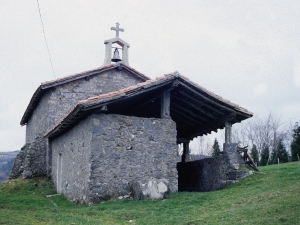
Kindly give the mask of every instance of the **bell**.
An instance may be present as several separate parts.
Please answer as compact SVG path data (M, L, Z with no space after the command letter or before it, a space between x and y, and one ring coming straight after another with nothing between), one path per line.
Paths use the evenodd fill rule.
M120 57L119 58L119 53L117 48L115 48L114 54L112 59L110 60L113 62L117 62L122 61Z

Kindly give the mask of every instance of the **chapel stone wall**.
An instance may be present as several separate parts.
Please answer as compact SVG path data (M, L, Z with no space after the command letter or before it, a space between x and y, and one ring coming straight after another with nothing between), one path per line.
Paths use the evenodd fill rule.
M33 112L33 113L26 126L26 143L30 143L34 141L38 134L44 134L48 131L49 127L49 104L50 92L47 92L41 99L38 105Z
M26 142L35 145L35 140L37 136L43 135L56 125L60 121L71 111L80 100L84 100L90 97L114 91L134 85L144 81L132 74L124 70L113 69L102 73L78 80L73 81L53 88L46 92L33 112L33 113L26 126ZM45 148L38 148L38 154L48 156L46 155L51 155L47 145L44 145ZM40 174L49 176L51 171L51 160L45 158L44 161L48 161L48 168L46 168L46 172ZM25 154L24 158L26 158Z
M87 99L90 97L115 91L134 85L143 81L135 76L124 70L119 71L116 69L106 71L98 75L94 75L87 78L82 79L70 82L57 87L51 94L49 101L49 129L53 127L69 113L78 102L78 101Z
M91 202L95 202L128 194L132 189L133 183L137 181L146 184L151 178L155 178L159 179L163 178L168 180L171 191L177 191L178 186L176 164L177 159L176 130L176 126L175 122L169 119L144 118L115 115L96 114L91 116L91 131L92 135L91 148L91 162L90 193L89 197Z
M124 70L118 71L116 68L102 73L85 78L73 81L56 87L46 92L35 109L27 124L26 131L26 143L32 142L38 133L44 134L48 131L66 116L75 106L80 100L84 100L90 97L111 92L134 85L144 81Z
M86 202L89 191L88 183L90 175L90 157L91 159L90 148L91 132L89 132L89 123L85 120L83 120L72 129L58 137L50 141L49 145L52 152L52 178L56 187L57 187L57 184L59 173L61 173L61 186L60 184L61 191L69 200L77 202ZM60 163L58 162L61 156L61 168L58 168Z

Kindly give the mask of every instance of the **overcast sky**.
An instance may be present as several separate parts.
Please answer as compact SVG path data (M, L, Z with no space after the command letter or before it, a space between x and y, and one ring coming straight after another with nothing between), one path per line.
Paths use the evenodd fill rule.
M0 10L0 53L1 57L0 68L0 151L9 151L19 149L25 144L25 128L19 125L22 116L34 92L42 82L96 68L102 65L104 60L104 40L112 38L116 35L110 29L117 21L126 32L120 33L120 37L130 44L129 55L130 66L152 78L177 70L185 76L211 91L251 111L256 115L263 116L271 112L276 113L283 120L289 122L300 121L300 0L242 1L203 1L199 0L179 1L155 0L143 1L97 0L91 1L39 0L41 13L55 73L54 76L49 59L36 0L21 1L13 0L2 0Z

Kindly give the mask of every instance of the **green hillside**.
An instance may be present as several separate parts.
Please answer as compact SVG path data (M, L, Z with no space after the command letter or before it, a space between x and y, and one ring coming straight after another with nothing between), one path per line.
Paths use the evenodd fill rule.
M174 193L167 200L159 201L112 200L92 206L79 205L69 202L62 196L54 196L47 199L46 195L55 194L52 182L46 178L40 179L24 180L18 179L0 184L0 224L89 224L195 224L300 224L300 166L299 162L290 163L260 167L260 171L238 183L220 191L201 193Z

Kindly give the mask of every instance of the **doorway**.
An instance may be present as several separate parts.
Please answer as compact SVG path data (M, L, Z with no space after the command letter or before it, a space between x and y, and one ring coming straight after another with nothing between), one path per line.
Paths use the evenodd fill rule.
M60 195L61 191L62 175L62 155L60 154L58 154L57 161L57 193L59 193Z

